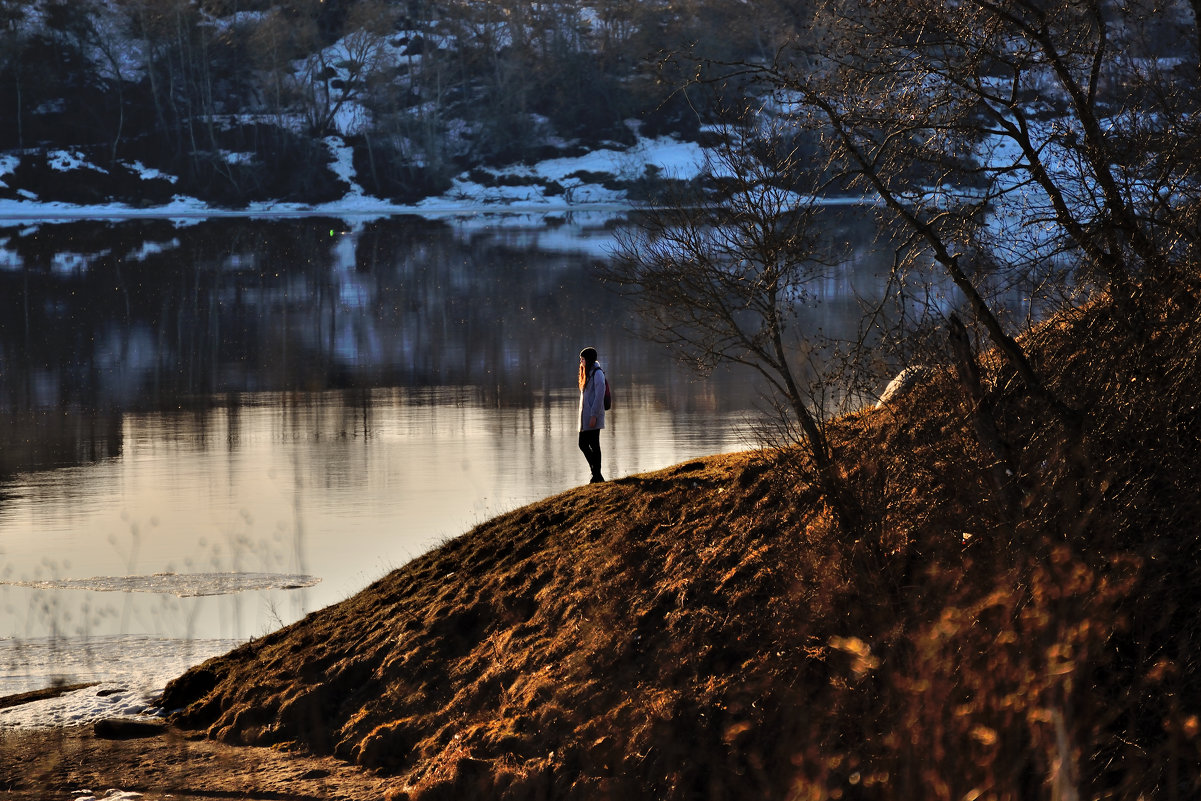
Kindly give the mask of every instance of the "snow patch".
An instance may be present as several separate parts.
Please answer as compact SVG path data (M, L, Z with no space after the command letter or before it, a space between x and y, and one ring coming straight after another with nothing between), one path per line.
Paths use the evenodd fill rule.
M139 161L121 162L121 164L135 173L141 180L151 180L162 179L174 184L178 181L178 176L166 173L154 168L147 167Z
M534 174L545 179L563 182L576 173L608 173L623 179L636 179L644 174L648 166L656 168L666 177L687 180L700 174L705 166L704 150L697 143L681 141L672 137L659 137L652 139L640 139L633 147L623 150L603 148L581 156L550 159L539 163L531 169Z
M340 137L330 136L325 138L324 142L331 154L330 169L340 180L347 184L349 188L346 194L347 199L359 199L365 196L363 191L357 180L357 173L353 161L353 148L345 143Z
M220 150L217 154L227 163L233 165L243 165L252 164L255 160L256 154L252 152L236 152L225 150Z
M7 184L4 179L13 173L20 164L20 159L14 155L0 154L0 187L7 188Z
M50 168L62 172L68 172L80 169L89 169L107 175L108 171L93 164L82 154L77 151L61 150L51 150L47 155L47 163Z

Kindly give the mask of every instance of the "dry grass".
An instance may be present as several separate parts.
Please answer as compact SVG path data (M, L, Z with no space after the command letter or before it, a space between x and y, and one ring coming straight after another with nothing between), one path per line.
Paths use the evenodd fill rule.
M726 455L569 492L492 520L330 608L193 670L169 686L165 699L178 725L227 741L333 754L387 774L395 798L763 799L1190 798L1201 792L1201 687L1194 679L1201 650L1197 522L1198 322L1186 310L1166 309L1152 336L1129 336L1100 305L1047 325L1028 340L1039 361L1087 413L1083 442L1073 449L1044 411L1031 407L1001 370L990 375L1001 433L1013 449L1016 505L994 491L950 371L887 408L850 416L833 427L838 459L874 524L856 540L839 535L799 455L785 452Z

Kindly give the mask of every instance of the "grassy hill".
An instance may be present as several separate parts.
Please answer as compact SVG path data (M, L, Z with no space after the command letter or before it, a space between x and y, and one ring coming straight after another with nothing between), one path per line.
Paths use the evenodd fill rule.
M1083 415L1082 437L1073 443L1000 367L987 368L988 408L1012 456L1013 486L1001 492L974 436L971 417L954 371L945 370L894 402L831 423L839 463L872 523L855 538L838 531L801 455L786 451L721 456L569 492L494 519L388 575L359 594L192 670L169 685L162 701L176 724L224 741L334 754L390 776L393 798L765 799L1186 798L1201 792L1201 685L1194 678L1201 654L1198 474L1198 322L1195 307L1170 305L1143 331L1125 329L1098 303L1042 326L1025 344Z

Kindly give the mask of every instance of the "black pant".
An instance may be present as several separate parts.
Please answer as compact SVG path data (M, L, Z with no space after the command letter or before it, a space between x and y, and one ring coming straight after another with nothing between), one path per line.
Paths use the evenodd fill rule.
M580 450L583 452L591 470L593 479L601 479L601 464L602 460L600 444L600 429L580 431L578 441Z

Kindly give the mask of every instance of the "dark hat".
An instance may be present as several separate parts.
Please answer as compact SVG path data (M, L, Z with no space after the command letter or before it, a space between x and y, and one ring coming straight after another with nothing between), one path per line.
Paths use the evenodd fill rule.
M597 350L593 347L587 347L580 351L580 358L587 362L595 362L598 358Z

